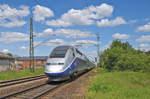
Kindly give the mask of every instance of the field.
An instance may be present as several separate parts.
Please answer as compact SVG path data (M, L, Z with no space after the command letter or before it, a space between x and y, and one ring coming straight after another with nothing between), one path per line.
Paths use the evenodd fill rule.
M44 74L44 72L43 68L37 68L36 67L35 72L30 72L30 70L28 69L23 70L19 71L11 71L1 72L0 75L0 82L2 80L6 80L18 78L23 77L32 76L42 74Z
M88 88L87 97L85 98L90 99L150 99L150 73L134 72L129 71L123 72L105 72L107 71L97 69L95 72L94 80Z

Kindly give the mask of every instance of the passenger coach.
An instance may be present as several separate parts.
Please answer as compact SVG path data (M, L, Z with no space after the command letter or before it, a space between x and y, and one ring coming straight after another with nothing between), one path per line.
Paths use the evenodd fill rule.
M89 61L87 57L79 51L79 50L72 46L59 46L55 48L54 48L47 60L47 61L45 65L45 74L49 77L49 81L60 81L69 79L73 79L78 75L81 73L82 73L91 69L96 66L95 65L95 64Z

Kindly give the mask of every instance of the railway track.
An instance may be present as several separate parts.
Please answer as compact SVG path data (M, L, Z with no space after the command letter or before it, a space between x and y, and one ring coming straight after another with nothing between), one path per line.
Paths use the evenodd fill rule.
M10 93L6 95L2 96L0 96L0 99L8 99L6 98L13 99L36 99L40 97L41 96L45 95L45 94L54 90L60 87L61 86L65 85L66 82L62 82L64 83L56 84L58 85L54 84L42 83L42 84L31 87L21 90L17 92Z
M0 99L36 99L41 97L42 96L46 95L46 94L55 90L58 88L59 88L69 82L71 81L61 82L63 83L51 84L53 83L48 84L45 80L44 82L36 84L33 84L29 86L24 88L20 88L19 90L9 92L6 94L2 94L0 95ZM3 83L10 82L10 81L7 82L6 80L5 82L1 82ZM82 74L79 76L79 77L84 74L86 73L86 72Z
M31 81L40 79L45 78L47 77L44 75L38 75L40 76L35 76L22 78L10 80L0 82L0 88L3 87L4 87L8 86L22 83Z

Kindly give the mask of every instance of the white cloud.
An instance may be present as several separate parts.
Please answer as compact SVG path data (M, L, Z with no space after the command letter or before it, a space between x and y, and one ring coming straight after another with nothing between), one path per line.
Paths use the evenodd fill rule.
M136 31L149 32L150 32L150 22L148 23L143 26L138 27L136 30Z
M112 27L117 26L123 24L127 24L127 22L121 17L117 17L117 18L113 20L103 19L101 21L97 21L97 25L100 27Z
M110 48L110 47L112 43L112 41L109 41L108 44L105 45L100 48L101 53L102 52L107 49Z
M83 31L71 29L58 29L55 31L52 30L54 29L49 28L45 30L41 33L36 34L37 37L41 37L54 36L63 36L67 38L83 38L92 37L96 35L94 34L93 34L87 31Z
M111 16L113 11L113 6L103 3L104 4L102 4L98 6L90 6L84 9L80 10L71 9L66 13L63 14L60 19L52 20L46 22L46 24L51 26L58 27L65 27L73 25L90 25L94 23L96 18L97 19L98 19L106 17Z
M26 21L21 21L16 20L6 23L0 24L0 26L7 27L19 27L24 25L25 23L26 25Z
M118 39L127 39L131 36L127 34L125 34L116 33L112 35L113 38Z
M85 38L95 36L95 35L87 31L83 31L71 29L58 29L55 31L56 35L59 34L57 35L63 36L67 38Z
M145 35L147 36L144 35L139 38L135 40L138 42L150 42L150 35Z
M74 42L67 42L62 39L53 39L55 40L50 40L46 42L41 42L43 41L37 42L35 42L34 46L35 44L35 48L36 47L40 45L52 46L65 45L70 45L75 46L86 47L96 45L99 43L97 41L85 40L78 40Z
M54 15L54 14L52 10L46 7L38 5L36 5L35 7L34 5L33 15L33 19L36 21L44 21L45 19L46 18L55 16Z
M143 44L145 43L141 44L138 46L138 49L147 51L150 50L150 45L148 44Z
M35 44L35 48L36 47L40 45L53 46L55 46L67 44L63 39L56 39L54 40L50 40L46 42L38 41L40 42L35 42L34 46Z
M127 23L132 24L133 24L139 21L137 20L131 20Z
M139 47L141 48L145 48L149 46L149 44L140 44Z
M28 48L25 46L21 46L20 49L22 50L26 50Z
M8 53L10 51L7 49L3 49L2 52L4 53Z
M144 21L149 21L150 19L150 18L144 18Z
M5 27L19 27L24 25L25 23L26 25L26 22L22 20L20 20L24 17L28 16L30 12L29 11L29 7L21 5L19 8L21 9L12 8L7 5L8 4L2 4L4 5L0 5L0 26Z
M54 29L49 28L47 29L46 29L41 33L35 34L37 38L38 37L43 37L52 36L56 35L54 31L52 30Z
M0 42L6 43L10 43L19 42L28 41L29 40L29 36L27 34L16 32L0 32Z
M88 46L100 44L96 41L86 40L77 40L76 42L72 43L73 45L78 46Z

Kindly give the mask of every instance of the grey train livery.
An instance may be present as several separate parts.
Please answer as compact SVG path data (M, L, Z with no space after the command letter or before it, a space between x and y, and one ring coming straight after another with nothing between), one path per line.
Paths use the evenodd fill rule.
M45 74L49 77L49 81L61 81L71 79L73 79L80 74L91 69L95 67L95 64L90 61L89 60L89 59L76 48L72 46L59 46L55 48L54 48L50 55L49 56L45 65Z

